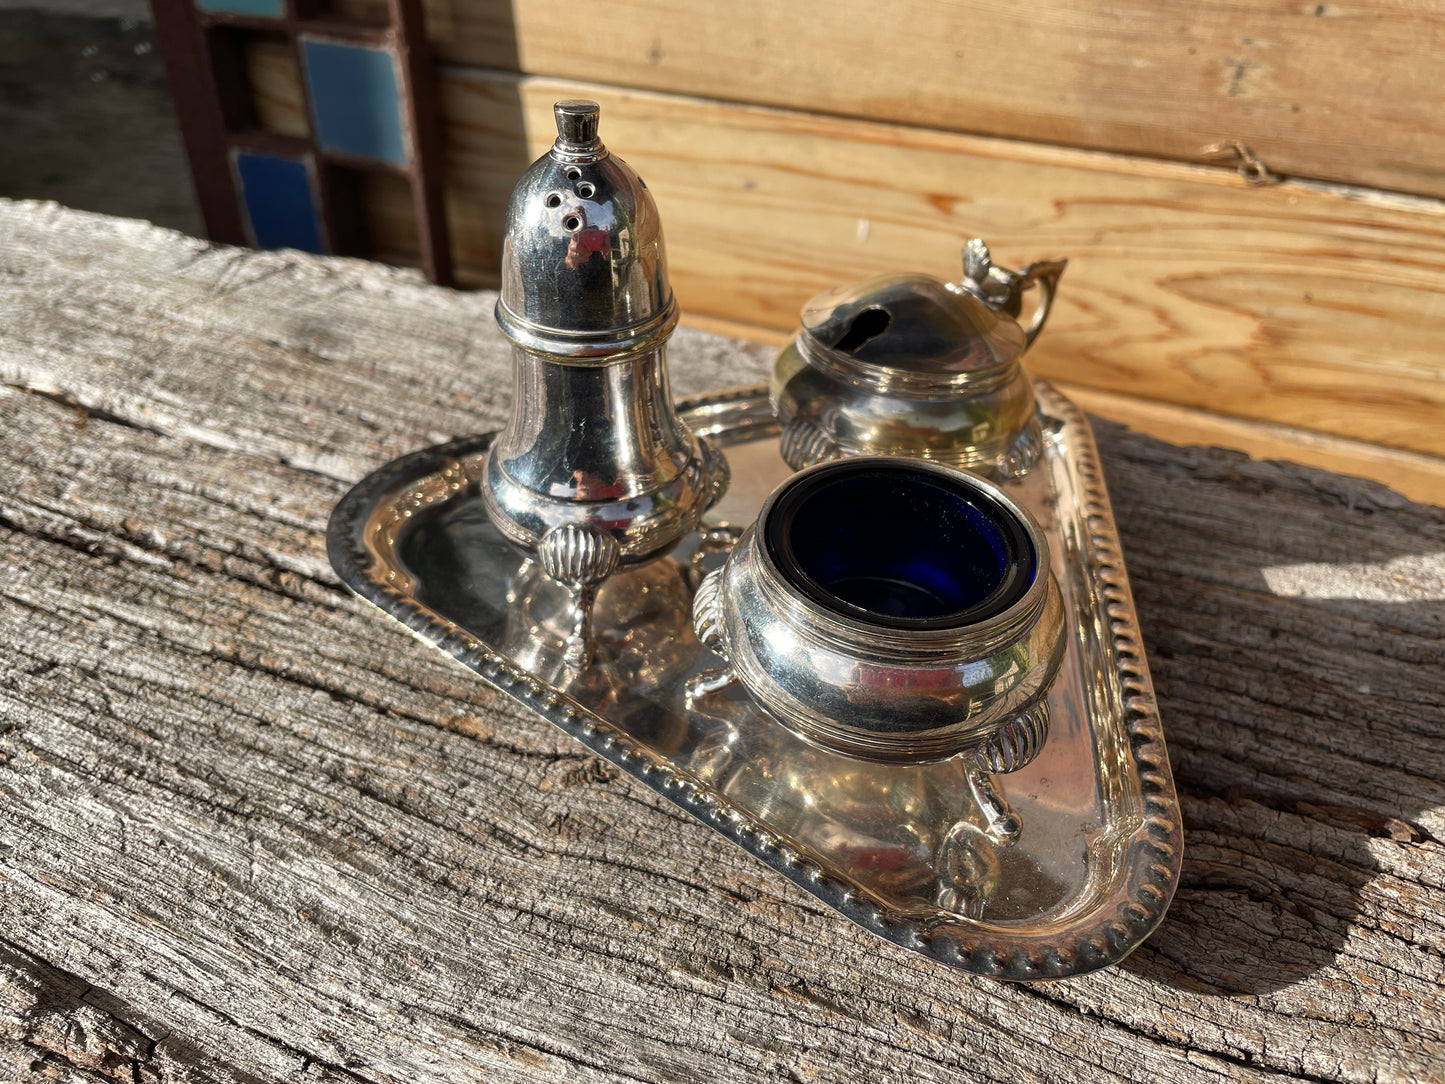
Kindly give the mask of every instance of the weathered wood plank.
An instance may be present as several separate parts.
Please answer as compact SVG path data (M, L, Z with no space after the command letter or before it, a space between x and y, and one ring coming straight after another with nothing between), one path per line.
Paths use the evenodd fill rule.
M1391 0L1343 4L1273 0L1243 5L1225 0L1167 0L1146 5L1049 0L1027 5L909 0L882 9L864 0L783 3L743 0L724 6L670 3L665 0L600 0L580 6L552 0L431 0L426 9L439 56L455 63L922 126L1193 161L1211 144L1241 140L1280 173L1445 196L1445 130L1431 96L1445 25L1440 6ZM381 0L337 0L345 10L385 15Z
M452 250L473 283L494 280L506 203L519 172L556 136L550 108L559 97L592 96L603 102L605 139L646 177L666 222L672 279L685 310L789 331L803 302L818 290L880 272L911 268L956 278L961 244L972 235L985 235L1005 263L1063 254L1071 258L1055 318L1030 359L1035 372L1075 385L1438 456L1445 455L1445 367L1436 340L1445 308L1445 209L1435 201L1394 199L1295 183L1252 189L1231 172L869 123L466 69L448 69L442 78ZM372 214L380 248L405 249L404 199Z
M321 533L332 501L367 468L422 443L495 425L506 407L506 353L488 318L489 298L425 287L414 274L348 261L223 250L135 223L0 202L0 415L9 436L0 457L0 1027L0 1068L23 1080L358 1081L810 1079L947 1080L1413 1080L1445 1076L1445 771L1444 606L1427 577L1403 578L1404 603L1279 597L1261 568L1445 553L1445 515L1368 483L1201 449L1180 450L1104 425L1099 432L1181 790L1189 838L1184 883L1165 926L1120 969L1027 990L974 980L868 938L645 789L614 773L344 593L326 568ZM677 384L695 390L760 374L768 353L688 332L675 347Z

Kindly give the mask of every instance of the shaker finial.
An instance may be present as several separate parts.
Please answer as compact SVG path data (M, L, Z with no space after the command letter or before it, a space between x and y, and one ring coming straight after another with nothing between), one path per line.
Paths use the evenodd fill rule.
M598 130L600 107L597 102L585 99L570 99L557 102L553 107L558 131L558 141L563 144L587 146L598 141Z

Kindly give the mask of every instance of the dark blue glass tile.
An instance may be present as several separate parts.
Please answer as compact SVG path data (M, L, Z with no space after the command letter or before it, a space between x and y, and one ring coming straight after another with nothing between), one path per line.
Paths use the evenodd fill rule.
M235 161L242 202L256 246L262 248L295 248L316 253L325 252L312 174L305 160L260 153L243 151L236 153Z
M321 148L404 165L410 158L403 119L394 54L386 49L303 38L303 49L317 140Z

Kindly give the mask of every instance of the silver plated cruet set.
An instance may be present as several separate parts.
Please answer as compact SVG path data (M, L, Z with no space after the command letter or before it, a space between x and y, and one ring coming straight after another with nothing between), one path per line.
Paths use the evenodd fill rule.
M558 102L556 143L518 181L507 214L496 321L512 345L513 400L504 429L408 455L365 479L337 506L328 536L333 564L351 587L476 672L874 933L949 964L994 977L1031 980L1079 973L1120 960L1159 923L1179 878L1179 810L1118 543L1087 421L1061 394L1028 376L1020 360L1046 323L1065 263L1041 261L1015 273L995 264L981 240L967 242L959 281L893 273L812 298L767 387L735 388L674 404L665 353L677 319L657 206L642 179L599 140L596 102Z

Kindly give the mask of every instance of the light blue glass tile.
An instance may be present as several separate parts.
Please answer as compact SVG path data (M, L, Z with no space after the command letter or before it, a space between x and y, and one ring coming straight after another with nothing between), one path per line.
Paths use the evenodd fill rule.
M284 0L196 0L196 6L201 10L205 11L278 18L283 17Z
M303 38L303 47L317 142L321 148L404 165L410 157L403 119L394 54L388 49Z
M262 248L295 248L316 253L324 252L323 236L311 171L306 160L255 152L239 151L235 157L236 172L240 183L242 202L256 246Z

